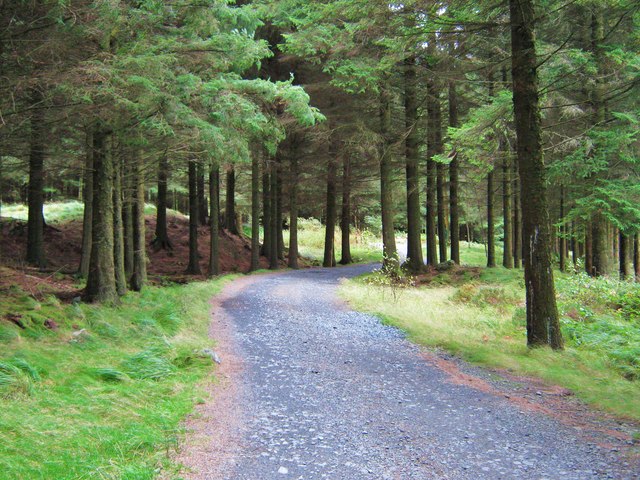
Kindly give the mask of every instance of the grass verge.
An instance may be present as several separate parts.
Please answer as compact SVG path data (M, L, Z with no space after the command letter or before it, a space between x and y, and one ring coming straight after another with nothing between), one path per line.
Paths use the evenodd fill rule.
M181 422L200 399L199 382L212 371L212 360L200 352L212 344L208 336L210 299L230 277L224 277L213 281L166 287L148 287L143 293L126 295L121 306L111 308L89 305L62 305L53 297L38 301L16 290L4 297L0 307L0 451L0 479L122 479L139 480L155 478L159 471L173 468L167 455L177 444L181 431Z
M380 316L384 322L405 330L411 340L422 345L443 348L470 362L523 375L534 376L569 389L585 402L621 417L640 419L640 285L611 280L589 279L581 275L563 275L558 278L558 297L566 348L564 352L556 353L547 348L527 349L526 344L524 292L521 270L483 269L478 277L445 273L436 276L429 286L399 288L379 281L374 274L347 281L341 286L340 293L354 308Z

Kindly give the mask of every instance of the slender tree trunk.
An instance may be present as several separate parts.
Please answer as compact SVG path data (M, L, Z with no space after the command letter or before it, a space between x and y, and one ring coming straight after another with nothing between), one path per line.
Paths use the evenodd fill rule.
M197 184L198 206L198 220L200 225L204 226L207 222L208 208L205 190L205 170L203 162L197 162Z
M276 202L276 232L275 230L277 241L277 256L279 260L284 260L284 248L283 225L283 203L282 180L282 173L283 167L281 154L277 154L277 171L276 194L275 198Z
M503 156L503 163L502 167L503 179L503 217L504 229L503 252L503 267L510 269L514 267L513 250L513 222L512 199L511 159L509 150L506 145L502 145L501 152Z
M350 242L350 228L351 206L351 164L350 155L346 153L343 156L343 175L341 215L341 257L340 264L346 265L353 262L351 255Z
M593 276L593 241L592 231L593 229L591 223L587 223L585 230L585 270L588 275Z
M391 131L391 111L388 91L383 86L380 96L380 132L383 140L381 146L379 158L380 164L380 186L381 196L380 200L381 206L383 250L383 270L388 272L395 270L399 263L395 238L395 232L393 208L390 149L391 141L390 137Z
M152 245L156 250L174 250L168 235L167 224L167 195L168 173L169 168L168 163L167 153L166 149L159 158L158 167L158 178L157 182L158 188L157 203L156 201L157 213L155 235Z
M210 208L210 237L209 276L212 277L220 274L219 257L219 234L220 226L219 189L220 173L219 164L212 162L209 173L209 186Z
M565 199L565 190L564 185L560 185L560 219L562 223L560 228L559 247L559 263L560 271L565 272L567 268L567 257L567 247L566 230L564 224L565 209L564 205Z
M92 243L89 269L84 297L89 302L115 303L118 297L116 288L114 255L113 204L112 188L113 168L111 155L106 154L106 143L107 133L98 127L93 134L93 198Z
M133 218L133 271L130 282L131 289L135 291L141 291L147 280L146 257L145 224L145 183L143 171L143 160L138 151L134 153L134 175L132 180L133 192L133 204L132 208Z
M332 137L328 163L327 183L326 206L326 218L325 241L323 263L323 267L332 267L336 266L334 242L335 238L335 226L337 213L336 210L336 174L337 167L336 162L337 150L337 139ZM335 133L331 136L335 137Z
M620 231L619 238L619 255L620 277L623 280L628 280L632 278L632 268L633 270L632 261L633 238Z
M198 211L197 180L197 160L189 160L188 168L189 198L189 262L186 271L187 274L196 275L201 275L201 270L199 262L198 243L198 222L199 218Z
M522 268L522 222L520 192L520 180L518 172L518 162L512 162L513 168L512 173L514 189L513 204L513 248L514 268Z
M494 215L495 201L494 170L491 170L487 176L487 267L492 268L496 267L495 250L495 224Z
M116 155L116 150L112 143L110 151L112 156L113 170L113 208L114 244L114 261L116 288L118 295L123 296L127 291L127 278L125 270L124 251L124 237L123 218L122 214L123 208L122 185L122 155Z
M29 163L28 210L26 259L28 263L43 269L46 264L44 246L44 218L43 214L44 200L44 164L45 146L44 123L44 110L42 105L43 97L39 90L35 89L32 92L31 103L34 108L31 115L30 124L31 131Z
M421 272L424 268L421 241L421 231L418 164L419 163L417 114L416 69L416 60L413 55L404 60L404 90L405 124L406 133L405 144L406 168L407 208L407 251L406 268L411 272Z
M252 157L251 194L251 261L250 270L254 271L259 269L260 247L260 156L255 151Z
M232 166L227 169L226 176L226 191L225 214L225 225L230 234L239 235L239 232L237 228L237 224L235 208L235 168Z
M633 262L636 282L640 282L640 236L637 232L634 236L634 245Z
M611 272L611 267L609 241L608 226L606 220L599 212L592 216L592 275L597 277L604 275L609 275Z
M446 221L446 217L445 186L446 165L439 163L437 165L437 201L438 223L438 233L439 255L440 262L447 262L447 247L448 239Z
M87 128L86 141L86 151L84 167L84 176L83 201L84 205L82 238L81 257L79 269L79 273L82 278L86 278L88 274L92 240L91 234L92 230L92 218L93 214L92 210L93 194L93 178L94 174L93 167L93 143L91 130Z
M292 150L290 160L290 178L289 193L290 197L289 201L290 205L290 236L289 245L288 264L289 268L295 269L299 269L298 258L298 177L299 173L298 168L298 150L297 139L293 138Z
M263 239L262 254L268 258L270 255L271 233L271 204L270 199L271 195L270 190L270 171L271 169L270 162L266 156L265 156L263 168L262 179L263 210Z
M550 232L546 193L546 175L543 157L541 134L541 120L539 103L536 46L535 41L535 16L533 0L510 0L513 97L521 189L523 228L523 237L527 317L527 342L529 346L549 345L554 349L563 349L563 342L559 324L551 257Z
M270 186L270 205L271 209L270 216L270 228L269 259L269 268L276 271L279 267L278 246L278 223L277 203L279 164L278 154L277 153L271 165Z
M451 243L451 258L456 264L460 264L459 212L458 197L459 167L458 152L453 152L452 160L449 165L449 201L450 221ZM451 127L456 128L459 126L458 113L458 102L454 81L449 81L449 123Z
M429 112L429 116L428 134L431 144L428 148L429 151L428 156L431 160L433 156L443 153L442 132L442 119L439 87L433 78L428 81L428 91L427 108ZM436 164L436 185L437 207L437 231L439 250L439 262L446 262L447 258L447 235L446 220L445 185L446 166L438 161Z

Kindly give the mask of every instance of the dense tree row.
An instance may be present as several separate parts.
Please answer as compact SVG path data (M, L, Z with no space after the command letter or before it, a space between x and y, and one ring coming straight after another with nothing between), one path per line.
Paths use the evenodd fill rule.
M157 205L157 228L152 248L172 248L166 225L167 207L189 212L191 229L189 273L198 274L197 225L210 224L210 274L218 274L218 232L223 228L238 235L250 223L253 269L263 253L275 269L288 253L288 266L297 268L297 219L301 216L320 216L326 226L324 266L351 262L349 232L354 225L367 224L381 231L385 270L393 272L406 252L405 268L414 274L449 259L459 264L461 239L484 241L489 268L497 265L499 245L504 268L524 267L527 287L529 344L561 347L551 266L583 268L591 275L639 276L640 181L638 164L640 8L630 0L470 2L460 0L391 2L271 0L231 3L209 0L202 2L33 2L12 6L1 3L2 109L4 124L1 133L3 170L19 178L20 160L28 160L29 239L26 258L34 265L44 266L42 205L47 185L83 198L85 205L82 274L87 277L87 299L112 300L128 288L139 289L145 282L144 201L150 190ZM398 254L395 234L406 231L407 250ZM341 226L341 258L335 259L335 230ZM291 229L288 251L283 241L283 225Z

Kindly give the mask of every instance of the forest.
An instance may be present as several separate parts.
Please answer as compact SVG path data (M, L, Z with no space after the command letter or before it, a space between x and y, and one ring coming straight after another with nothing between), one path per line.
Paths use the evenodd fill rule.
M353 349L380 327L363 322L357 335L349 317L337 325L338 303L405 333L441 371L467 376L466 364L525 382L546 413L565 409L545 398L554 388L616 424L615 452L623 451L625 460L590 457L578 447L564 457L568 476L555 476L542 459L528 470L512 464L504 472L486 461L463 471L449 464L412 476L415 463L386 463L385 455L372 456L358 472L343 477L324 466L296 478L472 478L539 478L633 478L640 469L640 47L640 4L633 0L506 0L502 1L252 0L0 0L0 403L0 478L281 478L300 469L282 459L300 457L294 439L263 450L278 465L236 462L235 474L220 459L208 474L200 462L232 447L227 438L212 450L191 450L189 431L213 426L184 426L195 408L250 404L249 398L267 399L283 387L237 369L234 358L255 373L280 351L298 359L287 340L313 343L320 352L333 342L338 360L350 350L355 358L385 358L386 353ZM210 387L222 378L251 392L231 398ZM238 431L253 417L242 409ZM521 397L494 385L499 397ZM327 325L314 341L301 338ZM305 406L286 417L294 425Z

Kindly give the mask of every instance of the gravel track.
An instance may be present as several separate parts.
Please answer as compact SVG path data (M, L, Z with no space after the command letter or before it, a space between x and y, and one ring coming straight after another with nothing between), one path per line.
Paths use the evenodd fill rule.
M230 423L229 439L220 473L189 477L232 480L308 479L356 480L371 479L640 479L640 475L611 448L605 448L585 439L578 431L540 413L525 411L503 397L447 381L447 374L427 359L396 329L382 325L375 317L349 310L335 295L341 277L352 277L371 269L370 265L330 269L316 269L253 277L245 287L220 302L231 332L233 356L241 359L242 366L231 381L237 384L235 421Z

